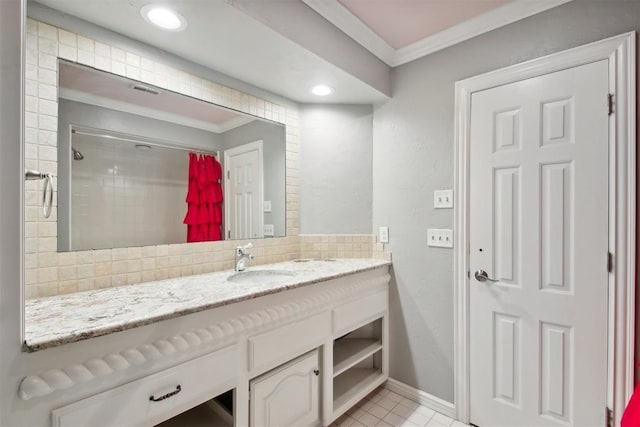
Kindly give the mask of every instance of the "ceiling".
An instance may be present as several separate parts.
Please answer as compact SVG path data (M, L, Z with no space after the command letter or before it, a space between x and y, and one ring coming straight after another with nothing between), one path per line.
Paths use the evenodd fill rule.
M376 104L384 102L391 96L392 67L398 66L483 33L564 3L571 0L40 0L36 3L30 0L29 11L39 9L37 19L51 9L79 18L130 38L158 48L241 81L301 103L335 103ZM184 32L164 32L145 22L140 15L141 6L155 2L171 7L185 17L188 23ZM310 93L310 87L322 83L336 89L330 96L320 98Z
M148 0L38 0L40 4L87 21L163 50L271 92L278 94L298 102L377 103L387 100L388 96L266 26L234 7L224 0L157 0L162 4L169 6L184 16L188 23L186 30L178 33L165 32L150 25L140 15L140 7L152 1ZM328 84L335 89L335 93L321 99L310 93L310 87L320 83Z
M372 30L394 49L399 49L453 26L461 23L505 4L509 0L346 0L338 0L340 4Z
M122 111L218 133L222 133L255 120L253 117L206 102L152 86L142 85L129 79L65 61L59 61L59 79L60 97L67 99ZM145 87L151 91L144 91Z
M326 19L351 37L391 67L396 67L487 32L568 2L572 0L301 0Z

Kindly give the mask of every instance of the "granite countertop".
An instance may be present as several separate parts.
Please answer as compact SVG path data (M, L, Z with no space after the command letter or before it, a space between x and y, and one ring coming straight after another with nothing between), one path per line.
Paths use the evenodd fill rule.
M269 270L293 272L293 275L275 275L260 281L238 282L226 281L235 271L225 271L145 283L30 300L25 302L25 335L24 350L31 352L129 329L188 314L238 302L388 265L390 261L375 259L339 259L335 260L303 260L249 267L246 271Z

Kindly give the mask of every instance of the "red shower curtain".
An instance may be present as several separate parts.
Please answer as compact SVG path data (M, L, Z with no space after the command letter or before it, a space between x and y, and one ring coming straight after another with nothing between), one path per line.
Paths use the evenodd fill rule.
M189 153L189 180L186 201L188 207L183 223L187 225L187 242L194 242L222 240L221 226L222 222L222 208L223 196L221 183L222 175L222 169L220 163L211 155L198 155L194 153Z

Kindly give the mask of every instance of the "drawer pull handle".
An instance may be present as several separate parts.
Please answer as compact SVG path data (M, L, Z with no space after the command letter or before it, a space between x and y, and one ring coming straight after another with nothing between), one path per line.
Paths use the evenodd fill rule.
M152 394L149 398L150 401L158 402L169 398L180 393L182 389L180 385L177 385L175 390L168 393L162 396L156 398Z

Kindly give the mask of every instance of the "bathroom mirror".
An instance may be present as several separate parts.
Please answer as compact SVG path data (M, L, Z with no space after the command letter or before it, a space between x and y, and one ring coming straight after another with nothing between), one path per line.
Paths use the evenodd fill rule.
M285 126L171 91L64 60L58 60L58 252L206 241L285 236Z

